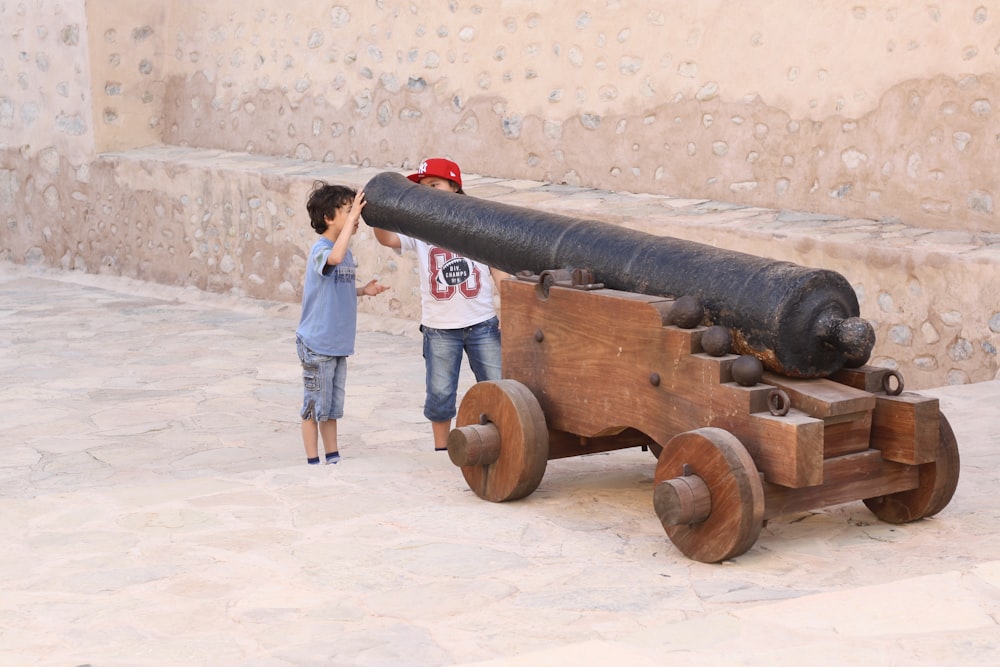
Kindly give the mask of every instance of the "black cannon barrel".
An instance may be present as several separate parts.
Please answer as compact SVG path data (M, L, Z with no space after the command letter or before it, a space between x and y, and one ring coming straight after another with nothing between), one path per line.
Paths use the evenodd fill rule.
M700 299L709 322L731 328L736 352L755 355L768 370L792 377L825 377L846 366L859 366L868 360L876 338L870 323L861 319L855 291L840 273L755 256L670 237L657 236L594 220L576 219L419 186L394 171L374 176L364 187L367 203L362 216L368 225L416 237L510 273L568 268L590 269L595 279L611 289L672 297L689 295Z

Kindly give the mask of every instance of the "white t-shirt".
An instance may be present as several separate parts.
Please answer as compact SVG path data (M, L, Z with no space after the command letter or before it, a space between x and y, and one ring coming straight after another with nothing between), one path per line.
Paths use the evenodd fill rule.
M416 253L419 266L422 315L421 322L424 326L440 329L458 329L478 324L495 316L494 297L494 286L488 266L417 239L400 234L401 251L412 251Z

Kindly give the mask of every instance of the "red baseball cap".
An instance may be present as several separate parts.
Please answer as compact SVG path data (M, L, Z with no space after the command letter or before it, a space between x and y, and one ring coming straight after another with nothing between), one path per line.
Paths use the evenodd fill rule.
M406 176L410 180L418 184L424 177L434 176L455 182L461 190L462 186L462 179L459 166L455 162L442 158L431 158L425 160L420 164L416 173Z

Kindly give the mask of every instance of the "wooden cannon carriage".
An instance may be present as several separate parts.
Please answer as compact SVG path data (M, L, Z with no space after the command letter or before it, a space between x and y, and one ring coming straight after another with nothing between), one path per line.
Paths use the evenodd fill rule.
M470 219L517 218L519 208L464 202L469 199L411 185L382 174L367 185L366 223L421 237L516 274L501 283L503 380L476 383L463 397L448 443L449 456L477 496L497 503L529 496L542 481L548 460L640 446L657 453L653 500L655 512L674 545L689 558L708 563L736 557L753 546L768 518L860 500L879 518L895 524L937 514L950 502L959 478L959 454L955 437L936 399L903 391L903 378L895 371L865 365L875 338L869 326L858 318L856 299L837 274L816 276L785 265L781 273L797 276L770 303L762 293L763 312L737 312L743 307L694 284L718 282L716 275L702 275L680 293L662 281L643 291L612 288L588 269L570 269L558 257L552 270L537 267L549 257L507 259L501 238L490 237L492 227L476 229L468 242L456 237L452 218ZM762 271L758 259L721 252L728 274L734 263L751 267L741 280L752 282ZM573 223L551 215L552 237L562 240ZM430 226L411 229L412 219L427 211ZM627 233L644 248L663 241ZM783 345L783 335L797 338L792 350ZM785 329L776 333L768 327L776 322Z
M667 534L680 551L697 561L714 562L741 555L756 542L764 522L773 517L862 499L878 518L895 524L934 515L949 502L957 484L959 465L957 443L936 399L902 391L896 372L868 366L841 370L828 379L794 379L767 372L747 387L734 379L733 367L742 357L727 353L714 357L701 346L708 327L668 324L675 300L604 289L588 290L565 282L546 287L529 280L505 280L502 285L503 321L503 381L474 384L462 399L456 425L449 437L449 454L476 495L497 502L528 496L540 483L548 460L645 445L657 452L653 504Z

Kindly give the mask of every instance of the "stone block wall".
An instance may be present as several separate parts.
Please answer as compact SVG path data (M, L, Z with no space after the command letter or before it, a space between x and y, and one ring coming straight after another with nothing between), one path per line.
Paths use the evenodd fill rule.
M940 3L698 0L655 3L595 0L543 7L533 2L303 2L172 2L157 10L102 0L87 3L98 146L116 150L148 140L151 127L167 143L375 166L409 167L431 154L449 154L475 173L626 191L702 197L745 204L905 222L928 228L996 229L1000 179L991 157L1000 145L1000 9L980 0Z

